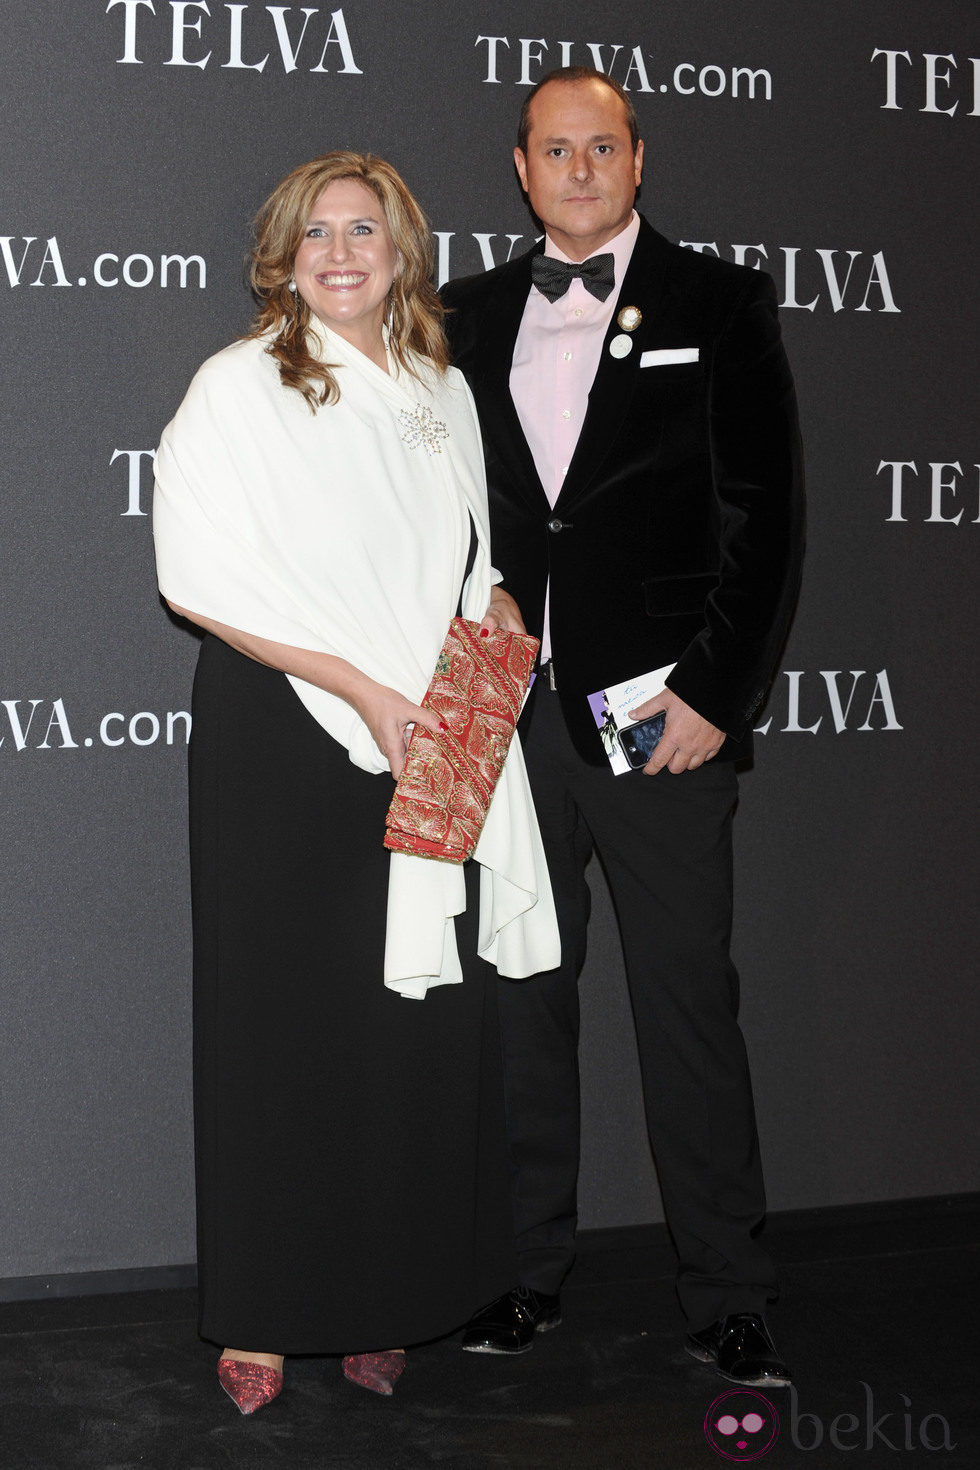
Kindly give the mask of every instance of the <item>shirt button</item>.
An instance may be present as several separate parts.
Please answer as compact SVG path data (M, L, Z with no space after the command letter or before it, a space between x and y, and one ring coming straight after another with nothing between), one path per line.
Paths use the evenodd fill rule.
M569 408L562 411L561 417L564 421L570 419L571 414Z
M576 317L581 317L583 314L583 308L575 308L573 314Z
M572 360L573 354L569 351L563 352L563 360L568 361Z
M553 518L547 523L549 531L553 533L559 533L563 528L564 524L559 518Z
M564 475L568 472L568 466L563 466L560 471L561 474Z

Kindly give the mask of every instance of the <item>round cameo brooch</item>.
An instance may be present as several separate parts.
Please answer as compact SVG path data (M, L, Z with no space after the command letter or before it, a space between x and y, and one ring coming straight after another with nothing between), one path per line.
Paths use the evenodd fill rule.
M642 323L642 312L637 306L627 305L621 309L617 316L617 324L626 332L633 332Z

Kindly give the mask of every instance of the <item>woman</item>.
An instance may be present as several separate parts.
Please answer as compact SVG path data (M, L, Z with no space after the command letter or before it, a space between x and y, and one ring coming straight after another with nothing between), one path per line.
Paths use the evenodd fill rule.
M388 1394L405 1361L397 1349L450 1331L514 1280L491 963L515 978L558 963L554 910L518 742L513 743L473 862L463 868L383 850L385 816L413 724L439 725L420 705L450 619L458 609L488 629L522 630L516 606L492 584L481 448L472 402L461 376L448 365L426 220L395 170L378 158L337 151L294 170L273 193L258 217L251 281L261 306L253 331L202 366L158 450L154 524L160 588L170 607L205 630L194 691L190 776L195 972L195 1101L202 1336L223 1345L218 1378L245 1413L271 1401L282 1388L283 1355L343 1353L347 1377Z

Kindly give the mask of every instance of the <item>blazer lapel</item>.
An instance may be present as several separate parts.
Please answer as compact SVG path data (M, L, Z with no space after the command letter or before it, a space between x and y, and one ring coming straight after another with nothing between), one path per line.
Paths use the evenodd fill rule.
M503 483L510 485L537 509L550 508L510 392L510 378L514 349L531 285L530 262L538 247L515 262L515 270L502 280L489 300L481 326L481 342L469 370L487 443L492 445L504 471Z
M588 407L580 436L555 508L556 513L566 509L586 491L617 434L625 416L637 381L642 341L650 336L663 303L663 289L669 253L666 241L642 219L641 227L603 345L599 365L589 395ZM624 306L637 306L643 314L642 326L631 334L625 334L616 319ZM626 357L616 358L609 351L610 342L619 335L629 335L633 345Z

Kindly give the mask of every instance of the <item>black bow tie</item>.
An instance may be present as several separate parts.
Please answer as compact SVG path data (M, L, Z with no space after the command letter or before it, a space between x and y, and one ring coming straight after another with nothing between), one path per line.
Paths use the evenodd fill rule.
M532 258L532 279L535 286L549 301L554 302L567 293L573 278L580 277L586 289L600 301L605 301L611 293L615 284L614 257L611 252L589 258L581 263L568 263L540 254Z

